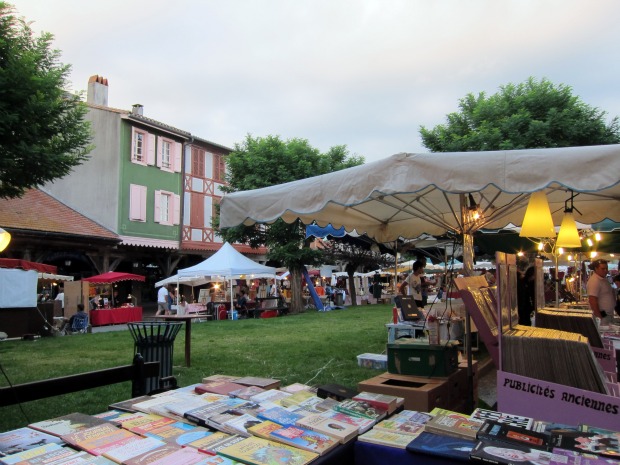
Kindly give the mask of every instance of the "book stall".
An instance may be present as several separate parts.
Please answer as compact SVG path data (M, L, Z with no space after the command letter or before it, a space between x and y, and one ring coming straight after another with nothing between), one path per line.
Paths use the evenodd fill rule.
M89 310L89 318L92 326L97 326L128 323L142 320L142 307L135 306L133 301L122 302L115 299L113 289L115 284L124 281L129 281L144 282L146 277L130 273L114 272L109 272L102 274L82 279L82 282L87 284L89 305L85 305Z

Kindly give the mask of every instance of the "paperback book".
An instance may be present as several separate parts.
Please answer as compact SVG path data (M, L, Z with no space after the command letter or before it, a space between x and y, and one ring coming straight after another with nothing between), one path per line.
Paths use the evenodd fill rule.
M296 425L304 428L328 435L337 439L341 443L345 443L353 439L358 435L359 431L357 426L353 425L333 419L324 417L320 414L312 414L302 418L297 421Z
M94 426L106 424L110 425L111 423L93 416L80 413L72 413L70 414L30 424L29 427L55 436L60 436L87 429Z
M253 396L249 399L255 402L262 403L266 401L272 402L281 406L280 399L290 396L291 394L287 392L274 389L268 389L263 392Z
M291 426L296 424L296 421L304 416L290 411L283 407L275 406L275 407L258 412L257 417L262 420L268 420L279 424L282 426Z
M517 444L508 445L480 440L476 444L470 455L470 460L473 461L492 463L500 465L548 465L552 457L552 453L548 451L543 451L523 445Z
M554 447L582 452L595 454L613 458L620 458L620 432L590 428L590 431L582 431L578 432L572 431L556 430L551 433L551 445Z
M166 456L152 462L151 465L202 465L207 457L211 457L205 454L204 454L193 448L182 448Z
M121 423L122 428L143 436L151 431L176 422L175 420L169 417L153 414L146 414L144 416L123 421Z
M476 439L476 435L481 425L478 421L469 420L468 416L457 414L444 415L440 414L435 416L424 425L424 430L433 433L475 440Z
M204 453L215 455L219 449L226 447L245 439L243 436L233 435L223 432L218 431L209 436L195 440L186 444L187 447L192 447Z
M465 462L469 462L469 458L470 454L477 442L471 439L459 438L425 432L420 432L417 436L413 438L406 448L409 452L445 458L451 461Z
M379 430L373 428L362 435L358 436L358 441L376 444L403 449L412 441L413 437L410 435L406 435Z
M315 394L307 390L302 390L291 394L291 395L280 400L280 402L283 407L287 407L298 406L303 402L309 399L321 399Z
M230 397L237 397L246 400L250 400L252 396L265 392L265 389L257 386L245 386L239 389L231 391L229 394Z
M136 441L131 441L125 444L105 450L102 455L107 458L121 465L125 461L147 452L166 445L166 442L153 438L141 438Z
M207 420L212 416L223 413L244 401L240 399L228 398L229 399L212 402L200 407L185 412L184 417L188 420L201 426L208 426Z
M248 432L248 428L262 422L263 421L258 418L248 414L243 414L245 415L237 416L230 420L223 423L223 428L232 433L240 435L246 437L248 437L252 434Z
M312 392L316 394L317 389L305 384L301 383L292 383L292 384L285 386L281 387L280 389L287 392L292 393L294 393L300 391L308 391Z
M16 456L7 456L6 458L0 459L1 460L8 464L31 465L43 465L60 462L64 460L68 460L72 457L83 454L69 447L59 447L28 458L21 458L16 460Z
M344 400L335 405L333 409L339 412L354 416L371 419L377 421L379 421L386 417L387 411L375 408L367 403L350 399L351 400Z
M63 442L59 437L27 427L17 429L0 433L0 457L2 457L35 448L46 444L53 443L63 444Z
M11 465L51 452L63 449L63 446L57 443L48 443L40 446L23 451L8 455L0 458L0 463L7 465Z
M256 437L250 437L233 445L227 447L219 451L219 454L234 460L253 465L271 465L276 464L299 465L305 465L316 459L319 455L315 453Z
M392 418L396 418L404 420L411 421L415 423L424 424L434 417L429 413L410 410L403 410L391 417Z
M83 430L61 436L66 443L95 455L100 455L109 450L121 446L130 442L142 439L139 435L133 433L125 429L116 427L110 423L106 423Z
M216 382L227 381L233 382L238 379L239 379L239 376L226 375L220 374L215 374L203 378L201 383L207 384L212 382Z
M274 389L279 389L281 384L280 380L271 378L259 377L245 376L247 377L242 377L235 380L236 383L248 386L256 386L261 388L265 390Z
M477 434L477 439L484 439L490 442L496 441L508 444L523 444L533 448L544 450L549 450L550 446L550 440L549 436L542 433L533 431L520 427L514 426L508 423L501 423L491 420L486 420L480 427Z
M171 443L182 446L193 441L213 434L213 432L205 428L182 422L175 422L152 430L145 434L146 436L158 439L167 443Z
M424 425L422 424L413 422L405 419L391 418L380 421L372 428L374 429L381 430L395 433L407 435L416 436L420 434L420 432L424 431Z
M153 399L153 396L145 395L140 396L126 400L114 403L108 405L108 408L111 409L122 410L130 412L134 412L138 411L133 407L134 404L148 400Z
M358 433L361 434L369 430L376 424L375 420L369 419L370 418L354 417L334 410L330 410L319 414L325 418L332 419L348 424L352 425L358 428Z
M197 394L212 393L223 395L230 395L230 392L239 390L244 388L245 386L235 382L225 381L220 382L214 382L206 384L200 384L194 388Z
M363 391L353 396L352 399L357 401L364 402L378 409L388 411L386 412L391 413L400 405L402 405L402 401L399 401L399 398L395 396L384 394L374 393Z
M158 460L168 456L173 453L181 449L181 447L177 445L171 444L165 444L165 445L155 449L148 451L126 460L123 463L123 465L148 465Z
M273 430L269 434L268 439L283 443L295 447L322 455L336 447L339 443L336 439L327 435L318 432L295 426L288 426Z
M552 457L550 461L549 465L610 465L615 462L611 459L594 454L582 453L575 451L565 450L567 449L554 448Z
M481 408L476 408L470 416L471 420L482 422L486 420L491 420L499 423L503 423L527 429L532 429L534 421L533 418L522 416L503 413Z

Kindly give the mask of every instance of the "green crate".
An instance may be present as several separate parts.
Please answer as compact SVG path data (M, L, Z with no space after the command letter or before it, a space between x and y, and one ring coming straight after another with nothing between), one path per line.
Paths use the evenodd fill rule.
M399 343L387 343L388 361L388 372L394 374L423 376L434 377L445 377L455 372L458 368L458 351L456 346L449 345L410 344Z

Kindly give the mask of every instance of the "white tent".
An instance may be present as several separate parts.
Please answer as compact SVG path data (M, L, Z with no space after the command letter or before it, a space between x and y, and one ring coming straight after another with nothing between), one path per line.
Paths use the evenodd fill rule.
M182 277L178 275L176 275L163 279L155 283L155 288L171 284L175 285L178 284L183 284L188 285L193 287L201 285L213 281L221 281L221 279L210 279L210 277L198 276L186 276Z
M595 223L606 218L620 221L620 145L599 146L505 151L412 154L402 153L371 163L323 175L260 189L226 194L221 201L220 227L225 228L242 224L269 223L281 218L289 223L299 218L307 225L315 221L321 226L330 225L367 234L379 242L417 237L424 233L439 235L449 231L465 236L481 228L501 228L510 223L521 225L531 192L542 190L547 194L555 225L560 225L566 202L574 192L575 219L583 223ZM472 249L464 252L467 267L473 260ZM483 215L474 221L468 212L474 210Z
M222 246L215 254L202 262L196 265L178 271L179 278L186 277L222 277L230 280L237 278L271 277L275 278L276 272L276 268L262 265L246 257L226 242ZM231 305L232 307L234 297L231 291Z

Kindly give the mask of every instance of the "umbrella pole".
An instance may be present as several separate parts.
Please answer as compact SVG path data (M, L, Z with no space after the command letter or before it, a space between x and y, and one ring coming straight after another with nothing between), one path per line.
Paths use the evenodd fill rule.
M473 257L474 253L473 242L473 225L471 220L465 195L461 193L460 198L461 214L463 237L463 271L465 276L473 276ZM465 347L467 362L467 395L465 407L466 412L473 412L475 401L473 394L473 366L471 340L471 329L470 314L466 307L465 318Z

